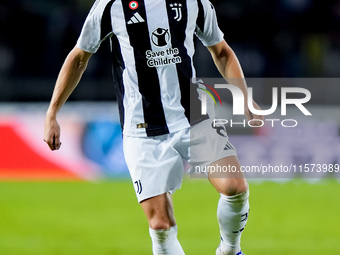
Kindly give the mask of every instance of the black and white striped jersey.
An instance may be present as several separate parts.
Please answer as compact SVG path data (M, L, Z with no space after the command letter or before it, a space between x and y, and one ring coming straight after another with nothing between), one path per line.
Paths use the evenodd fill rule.
M113 58L114 76L122 126L124 135L133 136L152 136L170 133L189 127L191 123L197 121L198 116L190 116L190 105L194 105L190 100L199 100L196 91L196 97L189 99L192 92L191 79L195 77L195 70L193 65L194 45L194 34L198 37L205 46L211 46L223 41L223 35L218 26L214 8L208 0L96 0L85 22L76 46L87 52L95 53L104 39L110 38Z

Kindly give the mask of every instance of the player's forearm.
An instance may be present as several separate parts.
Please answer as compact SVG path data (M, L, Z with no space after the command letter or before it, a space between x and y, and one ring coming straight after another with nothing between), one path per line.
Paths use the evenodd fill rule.
M77 50L72 50L66 59L62 67L58 76L52 97L49 108L48 107L47 115L51 118L55 118L60 109L66 101L78 84L85 70L87 65L88 59L83 59Z

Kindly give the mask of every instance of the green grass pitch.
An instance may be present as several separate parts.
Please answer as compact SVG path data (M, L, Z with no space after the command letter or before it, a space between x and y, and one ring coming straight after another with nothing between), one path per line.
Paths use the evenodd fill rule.
M151 246L146 219L135 197L132 185L129 180L123 181L106 181L94 183L84 182L0 182L0 255L6 255L114 255L151 254ZM251 207L249 220L242 239L242 246L246 255L293 255L340 254L340 198L340 183L334 180L322 181L312 185L300 180L283 183L264 182L260 183L250 181ZM174 194L174 203L176 218L179 229L179 239L187 255L213 255L219 242L218 228L216 218L216 207L219 196L206 179L185 179L182 188Z

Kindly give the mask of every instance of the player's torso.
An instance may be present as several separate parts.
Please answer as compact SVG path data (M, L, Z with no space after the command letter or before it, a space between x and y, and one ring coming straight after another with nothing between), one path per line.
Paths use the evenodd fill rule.
M115 0L111 9L112 25L113 32L117 37L120 43L120 47L127 50L126 55L130 50L138 51L150 68L164 66L179 63L181 60L181 55L188 52L182 52L180 48L186 44L186 51L190 51L189 55L193 55L193 38L198 10L197 5L197 0L173 0L169 1L161 0L141 0L137 1ZM130 60L127 56L123 56L126 65L132 64Z
M189 126L185 106L183 100L190 101L188 93L191 78L194 74L192 59L194 52L194 35L198 10L197 0L173 0L169 1L159 0L145 0L135 1L115 0L111 8L111 19L113 32L119 42L120 51L125 65L123 76L124 86L124 103L125 116L124 131L133 130L133 135L143 134L145 128L155 131L150 134L160 134L178 130Z

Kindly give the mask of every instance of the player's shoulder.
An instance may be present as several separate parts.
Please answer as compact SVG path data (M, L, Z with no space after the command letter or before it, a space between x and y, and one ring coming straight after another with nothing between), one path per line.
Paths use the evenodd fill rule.
M89 13L91 14L98 10L103 11L104 8L109 4L115 2L115 0L96 0L92 6L92 7Z
M212 3L208 0L193 0L199 3L200 5L201 3L203 7L207 8L207 7L211 9L214 9L214 7Z

